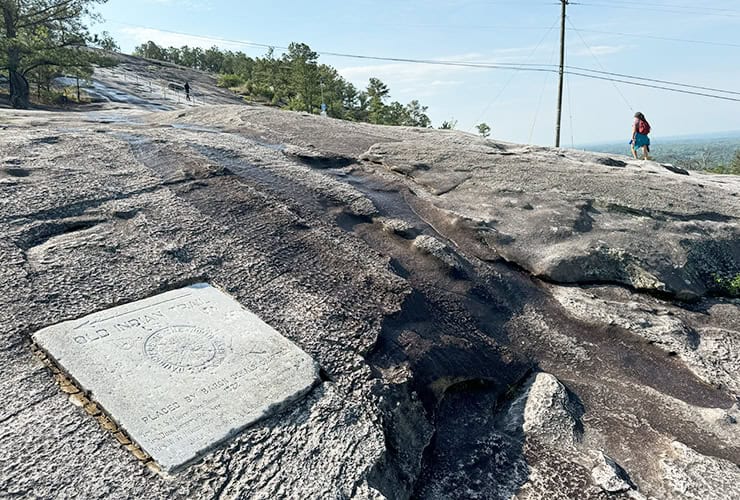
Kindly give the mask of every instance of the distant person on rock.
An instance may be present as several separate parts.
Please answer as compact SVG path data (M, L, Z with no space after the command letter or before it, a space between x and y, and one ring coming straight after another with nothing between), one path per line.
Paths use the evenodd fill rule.
M186 96L186 100L189 101L191 101L190 92L190 86L188 82L185 82L184 88Z
M637 112L634 116L635 120L634 121L632 130L631 149L633 155L635 159L638 159L638 151L641 147L643 150L643 159L650 160L649 152L650 140L648 136L650 132L650 126L643 113Z

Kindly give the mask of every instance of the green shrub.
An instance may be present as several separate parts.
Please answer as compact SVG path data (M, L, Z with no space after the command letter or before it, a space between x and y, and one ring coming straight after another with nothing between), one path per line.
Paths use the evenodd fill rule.
M740 273L731 278L725 278L719 275L714 275L715 282L729 295L733 297L740 297Z
M222 74L218 76L217 86L224 88L231 88L238 87L244 84L245 80L241 76L234 74Z

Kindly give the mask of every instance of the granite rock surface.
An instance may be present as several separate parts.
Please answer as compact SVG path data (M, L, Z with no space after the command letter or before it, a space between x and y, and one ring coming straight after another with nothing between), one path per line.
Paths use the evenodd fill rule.
M130 99L75 112L0 111L0 367L0 496L39 498L594 498L735 498L740 450L738 419L740 304L716 279L740 275L740 180L729 176L678 174L653 163L603 155L501 143L458 132L371 126L217 100L212 104L166 102L171 111L155 111ZM170 479L150 470L55 383L54 373L32 351L31 334L41 328L203 281L225 291L317 361L322 379L303 399L258 422ZM148 86L136 87L132 75L158 82L188 76L129 59L118 69L98 75L97 81L148 102Z

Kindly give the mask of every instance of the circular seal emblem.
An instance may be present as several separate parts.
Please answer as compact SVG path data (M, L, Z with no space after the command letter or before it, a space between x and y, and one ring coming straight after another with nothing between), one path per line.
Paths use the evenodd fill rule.
M165 327L151 334L144 343L144 350L147 356L161 366L171 371L180 373L184 372L193 373L216 367L223 361L226 351L226 346L222 339L206 329L194 326L179 325Z

